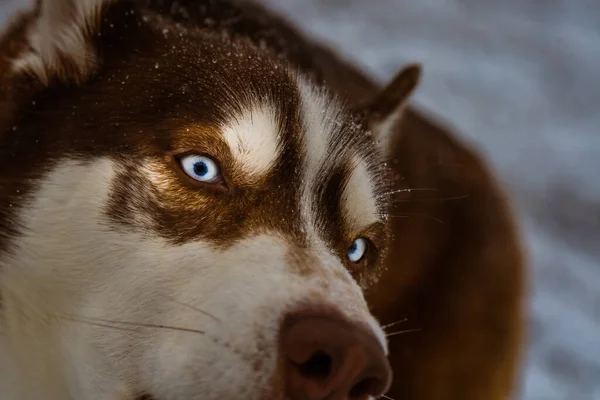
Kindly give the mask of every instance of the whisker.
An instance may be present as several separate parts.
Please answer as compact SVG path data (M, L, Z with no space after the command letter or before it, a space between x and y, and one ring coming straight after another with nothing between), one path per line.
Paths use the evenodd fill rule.
M188 308L199 313L207 316L211 318L220 323L222 322L219 318L208 312L191 305L184 302L182 302L170 296L166 296L170 299L169 300L175 303Z
M121 326L111 325L103 323L81 320L74 318L61 317L61 319L68 320L74 322L76 322L90 325L100 327L111 329L127 331L133 332L137 332L137 329L123 327Z
M205 332L197 329L181 327L176 327L167 325L157 324L141 323L126 321L120 321L104 319L101 318L63 317L63 319L67 319L76 322L87 323L93 325L110 328L121 329L121 325L139 328L148 328L170 330L182 332L187 332L205 335ZM132 331L137 331L134 329L128 329Z
M407 322L408 318L407 317L403 317L405 318L399 320L382 326L381 328L384 330L385 330L393 326Z
M413 329L408 329L400 331L393 332L386 334L386 338L399 335L414 332L423 330L420 328L415 328Z
M427 163L423 165L423 169L429 169L434 170L438 168L465 168L466 166L462 164L456 163L434 162L436 163ZM401 168L394 165L393 170L399 173L404 172L408 172L413 169L408 166ZM407 178L401 174L393 178L396 180L402 180Z
M436 198L416 199L397 199L394 201L399 202L404 202L402 203L411 202L425 202L444 201L448 201L459 200L464 199L469 197L469 195L463 195L459 196L455 196L443 197Z
M407 218L411 216L423 217L424 218L429 219L442 224L445 224L445 222L435 217L426 214L412 213L400 213L402 214L394 215L388 215L388 217L393 218Z
M379 397L387 400L396 400L384 394L383 394Z
M436 191L439 189L431 188L404 188L402 189L398 189L383 193L383 196L387 196L395 194L407 192L408 193L415 191Z

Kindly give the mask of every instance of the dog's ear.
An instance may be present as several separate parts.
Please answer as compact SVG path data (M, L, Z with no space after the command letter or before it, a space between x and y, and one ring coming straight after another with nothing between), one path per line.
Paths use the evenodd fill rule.
M27 50L20 53L12 62L14 72L24 72L30 74L46 85L53 81L71 82L78 83L89 77L95 70L98 63L96 51L93 44L94 37L99 33L102 11L113 0L38 0L33 18L27 28L25 38Z
M388 155L396 132L399 132L398 126L411 95L419 84L422 69L420 64L409 64L400 70L388 85L371 100L365 107L366 115L369 128L376 138L376 140L384 154Z

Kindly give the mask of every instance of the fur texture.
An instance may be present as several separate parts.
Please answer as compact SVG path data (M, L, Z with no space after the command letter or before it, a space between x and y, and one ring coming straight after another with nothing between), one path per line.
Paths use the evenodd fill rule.
M5 48L21 40L25 45L10 55L12 67L3 74L3 102L23 105L12 113L6 107L2 123L3 209L0 267L2 369L9 371L0 378L2 398L102 399L149 394L159 399L214 399L244 394L245 398L283 398L282 369L277 337L284 317L304 308L329 309L375 335L385 349L385 336L365 303L361 288L376 278L387 244L385 167L360 113L348 108L309 74L243 37L230 37L198 25L192 20L180 23L159 4L139 2L78 3L65 1L58 3L41 2L32 18L4 37ZM221 173L220 181L212 184L191 179L179 163L189 153L211 158ZM368 238L368 254L359 264L348 261L347 250L357 237Z
M153 397L157 399L283 399L284 389L277 339L282 319L300 308L329 309L369 331L387 348L385 334L371 312L386 324L407 317L423 333L390 342L390 358L396 377L389 396L405 399L503 399L510 393L518 360L521 320L522 259L506 200L481 161L445 132L403 109L419 78L419 67L408 67L384 91L329 51L309 41L286 22L254 4L229 1L40 1L36 10L18 17L0 39L0 364L0 396L4 399L128 399ZM217 185L197 182L183 172L178 161L189 153L214 158L223 176ZM452 203L394 196L434 184L440 196L468 194L466 202ZM369 239L369 252L362 263L349 263L346 252L357 236ZM448 221L443 227L400 217L417 212ZM465 173L430 166L434 163L463 165Z

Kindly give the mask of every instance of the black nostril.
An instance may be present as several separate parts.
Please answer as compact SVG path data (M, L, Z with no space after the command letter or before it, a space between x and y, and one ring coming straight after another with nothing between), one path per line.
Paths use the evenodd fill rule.
M362 399L368 397L371 393L374 387L376 387L378 384L377 380L373 378L365 378L353 386L349 393L350 399Z
M330 356L324 352L320 351L317 351L305 362L301 364L297 365L297 367L300 372L304 377L309 378L320 380L322 381L327 379L330 376L332 367L332 360Z

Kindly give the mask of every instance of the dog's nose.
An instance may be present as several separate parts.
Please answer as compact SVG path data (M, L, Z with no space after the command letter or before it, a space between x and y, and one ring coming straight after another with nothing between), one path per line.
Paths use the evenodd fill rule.
M391 370L383 349L376 337L361 327L330 316L292 316L286 320L282 328L281 335L282 352L286 362L285 373L286 395L292 400L366 400L372 397L379 397L387 391L391 382Z

